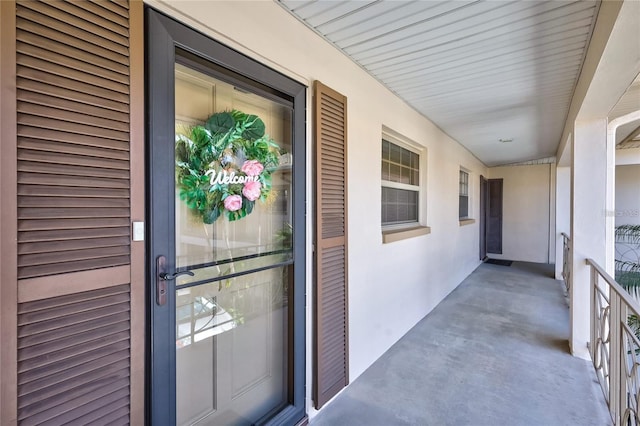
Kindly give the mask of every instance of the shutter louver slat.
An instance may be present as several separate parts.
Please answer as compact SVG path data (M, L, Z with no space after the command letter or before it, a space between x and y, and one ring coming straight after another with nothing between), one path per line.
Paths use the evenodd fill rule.
M22 268L17 269L19 276L35 276L33 277L61 274L75 272L79 270L88 270L112 267L113 266L120 266L130 264L130 255L124 256L115 256L85 260L81 260L63 263L58 263L50 265L41 265L29 266L25 272Z
M55 107L61 110L82 114L93 117L97 117L119 123L125 123L129 124L129 114L112 110L103 107L90 105L85 102L80 102L64 99L60 97L55 97ZM51 95L47 95L41 94L35 91L21 90L19 94L20 99L24 102L32 105L45 106L51 105L52 99Z
M112 21L90 11L82 8L79 6L84 2L58 1L48 1L49 5L62 11L66 12L71 16L78 19L79 23L78 28L92 28L94 25L99 28L107 29L128 38L128 20L123 17L116 17L114 21Z
M88 84L80 80L76 80L62 76L57 75L25 66L18 66L16 71L19 78L18 82L25 80L31 80L64 89L71 87L73 91L88 95L92 95L116 102L128 104L129 99L127 94L108 90L96 85ZM80 79L83 76L77 73L77 75ZM22 89L22 86L17 86Z
M97 117L85 114L84 111L68 111L58 108L58 106L54 107L39 105L26 102L18 102L18 112L38 117L45 117L62 121L68 121L80 124L104 128L104 129L113 130L121 132L129 132L129 123L122 122L107 118Z
M55 101L56 105L62 106L65 101L74 102L82 105L82 110L88 114L92 110L83 106L91 106L105 111L104 113L98 112L101 116L105 117L113 111L121 114L115 119L122 120L121 117L126 116L128 121L129 104L121 99L116 101L95 95L94 93L86 93L76 90L71 90L67 88L53 85L27 78L17 78L18 93L21 99L25 101L29 101L31 96L42 95L39 99L40 103L48 105Z
M25 10L21 13L17 23L17 27L25 31L46 35L52 33L64 34L65 40L69 40L70 45L76 44L70 38L75 38L81 43L90 43L102 49L106 49L126 57L128 52L126 37L117 37L115 41L110 40L109 32L93 26L91 31L86 28L82 28L45 16L40 12L36 12ZM46 28L46 31L41 32L39 28ZM98 34L107 35L107 37L102 37Z
M114 150L106 148L102 148L70 144L62 142L37 140L38 139L21 138L21 149L48 153L49 154L54 153L58 155L69 154L87 159L86 161L93 157L97 157L101 161L116 160L127 161L129 153L126 151ZM102 165L105 163L91 163L94 165ZM76 157L65 157L68 158L78 158Z
M22 374L20 380L19 385L30 383L30 382L56 374L65 374L66 370L72 371L80 368L85 370L85 364L89 368L94 365L104 362L108 362L113 358L127 358L129 350L127 347L117 349L105 348L110 350L99 350L93 351L88 354L72 357L66 359L53 365L46 365L42 367L30 370Z
M24 126L40 128L62 132L90 136L101 139L111 139L126 142L128 142L129 137L127 132L112 130L84 124L80 122L64 121L59 119L32 115L18 112L18 121L20 125Z
M123 179L128 180L128 171L115 169L92 167L79 166L66 164L34 163L27 161L19 161L18 171L26 173L46 173L52 175L64 175L76 177L93 177L119 179Z
M126 320L122 313L117 314L109 315L104 318L98 318L90 320L84 320L82 323L68 324L63 327L59 328L45 324L33 324L30 326L24 326L21 330L20 341L21 347L47 342L47 339L54 340L85 331L97 329L101 327L119 323ZM44 335L43 331L48 331Z
M93 51L97 56L115 62L114 66L127 66L129 61L127 55L120 52L105 48L100 45L88 42L83 38L79 38L68 36L54 29L39 25L33 23L19 18L17 30L17 40L22 41L26 43L38 45L50 51L57 51L60 46L60 51L65 52L71 49L77 49L85 53L78 57L83 58L89 58L88 53ZM45 39L42 44L36 43L39 36ZM83 33L78 36L82 37Z
M19 304L18 309L18 418L21 425L73 423L91 413L101 409L105 412L118 412L117 418L128 415L130 360L130 311L129 284Z
M19 160L37 163L48 163L83 166L87 167L113 169L120 170L124 170L128 171L129 165L128 161L109 159L80 155L57 152L40 151L36 150L22 149L20 152Z
M77 57L70 57L62 55L58 52L53 52L43 49L39 46L18 42L18 49L25 55L29 55L33 59L37 58L49 63L62 67L67 67L71 66L86 73L91 73L102 78L118 83L126 85L128 81L127 75L95 65L81 60Z
M25 138L29 140L38 139L49 141L60 142L70 144L76 144L82 147L95 147L99 149L108 149L126 151L128 150L128 143L120 141L99 138L88 135L70 133L57 131L52 129L47 129L25 126L18 126L18 134L20 145Z
M314 397L316 408L320 408L344 387L348 384L348 306L347 277L347 224L346 123L346 98L316 81L315 88L314 114L316 138L316 206L315 301L315 346L314 369Z
M29 10L29 4L23 4L20 15L22 19L28 20L42 27L48 28L67 35L76 39L89 41L98 46L103 46L108 44L111 49L121 52L123 55L127 55L128 40L126 36L95 24L83 20L82 25L75 23L77 17L51 5L44 4L37 7L37 10ZM23 27L19 23L18 27Z
M103 0L90 0L91 2L122 16L126 18L129 16L128 11L128 6L126 3L122 4L118 4L118 3L114 1L106 2Z
M84 229L67 229L50 231L46 230L42 231L36 231L26 232L22 234L21 240L23 243L36 242L41 242L45 243L50 242L55 242L69 240L78 240L90 238L96 238L118 236L122 236L129 237L129 230L128 225L123 227Z

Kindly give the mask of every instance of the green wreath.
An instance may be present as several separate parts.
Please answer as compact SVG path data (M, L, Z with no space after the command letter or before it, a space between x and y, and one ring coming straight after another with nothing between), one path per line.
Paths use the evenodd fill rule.
M271 175L279 165L280 148L265 132L264 122L256 115L246 114L237 110L212 114L204 124L190 127L185 134L176 134L175 158L176 164L176 181L179 188L180 199L186 202L188 207L207 224L214 223L222 214L232 221L240 219L251 213L257 200L266 201L271 193L272 181Z

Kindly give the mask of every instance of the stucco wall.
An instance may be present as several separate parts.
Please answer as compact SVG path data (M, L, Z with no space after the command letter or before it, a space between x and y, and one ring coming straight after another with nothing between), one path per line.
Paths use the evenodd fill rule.
M503 178L503 255L493 254L488 254L491 258L547 263L551 257L549 240L550 230L554 225L550 219L550 203L553 203L550 181L554 165L544 164L538 165L495 167L489 169L489 178L494 179Z
M470 171L472 188L471 211L477 216L478 208L479 174L486 174L486 167L464 148L399 99L345 56L303 25L275 3L270 2L177 2L169 4L162 2L148 2L153 5L214 38L310 86L317 79L348 97L349 318L350 381L357 377L460 283L479 264L478 223L460 227L458 220L458 171L461 166ZM381 136L383 125L426 147L427 151L427 185L426 224L431 227L431 234L388 244L382 244L381 227L381 188L380 184ZM311 95L308 91L308 141L311 148ZM312 294L310 274L308 280L308 294ZM309 177L309 201L312 181ZM309 203L309 218L313 209Z
M636 225L640 225L640 164L635 164L631 165L622 165L616 166L615 195L615 226L627 224Z
M629 149L620 149L615 151L615 162L617 166L625 165L640 164L640 148L633 148Z

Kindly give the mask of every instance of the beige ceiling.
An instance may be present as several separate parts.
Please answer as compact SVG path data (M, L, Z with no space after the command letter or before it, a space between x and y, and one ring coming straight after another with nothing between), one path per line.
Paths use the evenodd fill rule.
M278 0L283 7L346 54L408 103L469 149L488 166L540 159L555 155L561 135L573 92L581 67L599 5L598 1L382 1L314 1ZM499 139L513 139L512 143L501 143Z

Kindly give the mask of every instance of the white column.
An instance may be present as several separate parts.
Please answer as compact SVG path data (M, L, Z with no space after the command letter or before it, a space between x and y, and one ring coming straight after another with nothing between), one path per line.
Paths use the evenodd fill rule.
M555 279L562 279L563 259L563 239L560 233L570 235L571 211L571 168L567 166L565 167L558 166L556 169L556 228L555 239L556 243L555 260Z
M589 359L587 344L590 338L590 269L584 262L589 257L605 268L608 260L607 248L612 244L608 237L607 225L611 223L609 216L613 214L614 206L610 205L612 198L609 194L613 191L613 174L615 170L612 147L607 148L607 119L596 119L576 122L573 135L572 148L571 189L571 272L572 277L570 319L571 323L570 344L572 355Z

